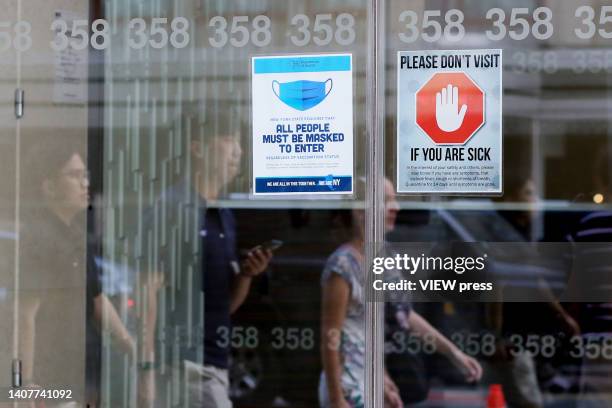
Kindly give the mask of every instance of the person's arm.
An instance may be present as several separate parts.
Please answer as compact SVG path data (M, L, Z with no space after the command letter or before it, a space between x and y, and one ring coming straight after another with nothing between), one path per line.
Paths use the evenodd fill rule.
M571 336L580 335L580 328L577 322L573 318L565 309L551 290L550 285L542 278L538 278L538 288L547 305L564 326L564 330Z
M563 306L558 299L547 280L541 275L536 278L538 294L564 326L564 330L571 336L578 335L580 334L580 328L578 324ZM565 287L570 289L575 287L575 280L576 274L572 272L569 277L569 280ZM573 237L567 236L571 243L573 243ZM573 255L572 250L569 255Z
M155 371L152 369L156 366L155 345L155 334L157 318L157 299L159 290L163 285L163 273L152 273L144 286L144 290L147 298L145 307L143 307L140 317L141 324L140 333L142 341L141 354L139 360L142 364L150 365L147 368L141 367L141 371L138 377L138 406L143 408L150 407L154 405L156 391L155 376Z
M459 350L455 345L417 313L414 310L409 313L408 322L409 326L414 334L421 338L430 337L434 344L435 350L448 357L465 375L467 381L476 381L480 379L482 375L482 369L480 365L476 360Z
M565 331L571 335L569 336L576 336L580 335L581 331L579 324L576 321L557 299L548 303L549 306L553 311L564 326Z
M342 366L342 360L339 349L341 337L341 332L347 311L350 293L350 289L348 283L340 276L336 274L331 274L323 287L321 315L321 327L322 339L320 347L323 367L325 374L330 402L335 407L343 407L348 406L344 398L341 384Z
M34 373L33 371L34 363L34 349L36 330L36 317L40 304L40 299L32 295L22 295L20 302L18 316L19 314L19 357L22 363L22 370L21 375L23 384L27 386L26 382L32 381Z
M262 250L258 248L250 251L242 263L240 273L234 278L230 298L230 313L233 314L243 303L247 297L250 289L252 278L259 275L264 272L267 267L272 256L272 252L269 250Z
M134 356L136 347L133 339L126 329L117 312L114 306L105 294L101 293L94 298L94 316L100 327L109 330L114 340L121 346L122 350L132 357Z
M485 305L485 315L486 327L493 332L496 338L500 338L502 334L503 324L503 302L490 302Z
M250 276L239 274L234 278L233 283L231 294L230 303L230 314L232 314L240 307L247 297L249 292L252 279Z
M404 406L403 402L401 399L400 392L397 386L387 371L385 369L384 388L384 396L385 408L403 408Z
M158 292L163 287L164 281L163 274L159 272L155 272L150 274L144 286L144 290L147 299L145 307L141 310L140 320L141 324L140 334L142 339L142 354L140 357L141 361L151 362L155 362L155 333L157 320L158 304Z

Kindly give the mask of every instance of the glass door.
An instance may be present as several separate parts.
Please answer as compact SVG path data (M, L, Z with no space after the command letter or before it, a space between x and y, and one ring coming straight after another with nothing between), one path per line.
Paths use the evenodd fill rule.
M13 16L3 16L3 38L11 38L5 59L7 68L15 71L16 84L6 80L4 89L9 88L14 111L3 120L3 126L16 126L17 132L9 139L3 153L3 166L7 166L3 200L12 214L5 238L14 249L5 259L11 260L12 268L6 270L12 278L8 293L16 293L13 305L2 315L13 318L6 343L14 362L3 360L3 372L12 374L9 393L1 398L4 403L33 397L26 390L39 394L40 399L68 399L74 401L85 401L87 319L95 314L96 302L88 296L86 244L89 201L87 162L88 110L87 99L88 75L87 46L76 31L89 20L89 5L72 0L61 4L15 1L9 3L8 11L15 11Z
M104 171L103 287L139 346L135 360L106 342L103 346L101 397L104 407L156 402L160 406L228 406L231 400L236 407L315 406L333 389L335 398L344 398L339 389L340 377L330 386L321 381L321 349L337 370L342 368L339 347L356 349L342 381L351 383L351 401L364 404L365 303L363 296L363 242L353 253L345 244L363 233L363 223L351 227L353 208L363 220L366 167L366 124L369 100L366 91L368 52L368 6L364 1L273 1L237 2L163 1L149 3L104 1L110 46L105 50L104 89ZM352 310L344 325L321 326L329 312L321 310L323 290L329 279L339 280Z
M421 268L415 275L403 274L407 280L435 280L492 284L493 289L472 287L459 295L456 290L425 290L391 303L395 309L411 298L412 311L432 325L427 338L418 335L423 323L408 317L413 330L402 330L402 317L393 319L395 329L385 333L387 367L406 402L419 400L425 406L496 406L504 398L508 406L608 405L610 362L600 353L609 341L608 302L611 294L600 292L608 280L597 271L608 263L601 257L609 247L608 221L610 176L609 77L607 58L610 53L609 7L597 2L574 2L385 1L385 165L387 178L399 194L386 200L386 211L398 204L395 226L387 238L403 252L433 263L438 259L484 262L484 275L466 268L437 266L437 273ZM499 55L500 70L486 78L487 70L494 70ZM476 156L478 149L489 149L485 155ZM488 173L498 165L498 175ZM594 349L587 357L586 344ZM424 364L427 374L418 374ZM471 119L478 122L468 130ZM413 372L411 381L404 375Z
M2 81L0 96L0 114L2 127L0 139L2 146L2 172L7 176L2 178L2 203L0 210L2 221L2 238L1 242L2 266L0 277L2 290L1 302L4 313L0 321L2 332L6 334L3 338L0 356L0 363L3 368L1 376L1 385L6 386L11 385L11 368L12 360L15 356L14 349L16 342L14 329L14 324L16 320L14 303L15 299L15 256L16 234L15 211L15 168L17 121L15 117L14 100L15 90L18 86L17 65L17 54L12 45L12 39L6 39L7 34L3 34L2 41L2 64L0 64L0 77ZM18 11L17 2L11 0L5 8L7 19L11 24L16 21ZM11 27L3 27L3 32L11 33Z

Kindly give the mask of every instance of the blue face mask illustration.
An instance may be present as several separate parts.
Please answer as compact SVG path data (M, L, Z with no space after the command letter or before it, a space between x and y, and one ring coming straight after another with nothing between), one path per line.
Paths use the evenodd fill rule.
M272 83L272 89L276 96L285 104L297 110L304 111L312 108L322 102L328 96L334 84L331 78L323 82L302 80L284 83L280 83L275 80ZM326 86L329 81L330 84L329 89L326 93Z

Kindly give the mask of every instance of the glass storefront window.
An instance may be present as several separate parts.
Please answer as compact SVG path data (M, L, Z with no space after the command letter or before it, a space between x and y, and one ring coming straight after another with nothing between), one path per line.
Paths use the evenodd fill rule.
M3 0L0 22L0 260L0 333L0 406L35 400L48 406L133 407L443 407L554 407L609 406L611 360L609 270L611 155L609 78L612 71L612 6L597 1L556 1L238 0L74 1ZM499 78L479 76L475 67L441 66L436 73L463 75L476 91L468 106L462 88L450 83L425 106L417 100L432 66L401 72L400 55L459 55L457 61L485 52L500 57ZM492 145L498 136L489 191L446 191L441 166L458 166L462 149ZM476 283L464 291L376 290L388 276L399 278L397 266L373 273L376 259L388 259L411 253L423 262L450 259L454 265L400 276L407 281ZM481 91L482 119L461 142L435 140L459 130ZM419 175L410 167L424 145L439 152ZM468 258L486 264L480 275L464 272ZM411 176L437 187L409 192ZM444 132L433 136L419 120L429 120ZM490 160L484 147L478 163Z

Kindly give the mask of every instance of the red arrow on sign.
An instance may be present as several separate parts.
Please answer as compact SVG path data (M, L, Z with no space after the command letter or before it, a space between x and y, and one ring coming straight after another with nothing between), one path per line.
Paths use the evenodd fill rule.
M465 144L478 130L485 123L484 112L485 94L473 80L465 72L446 72L434 74L416 93L416 124L437 144Z

